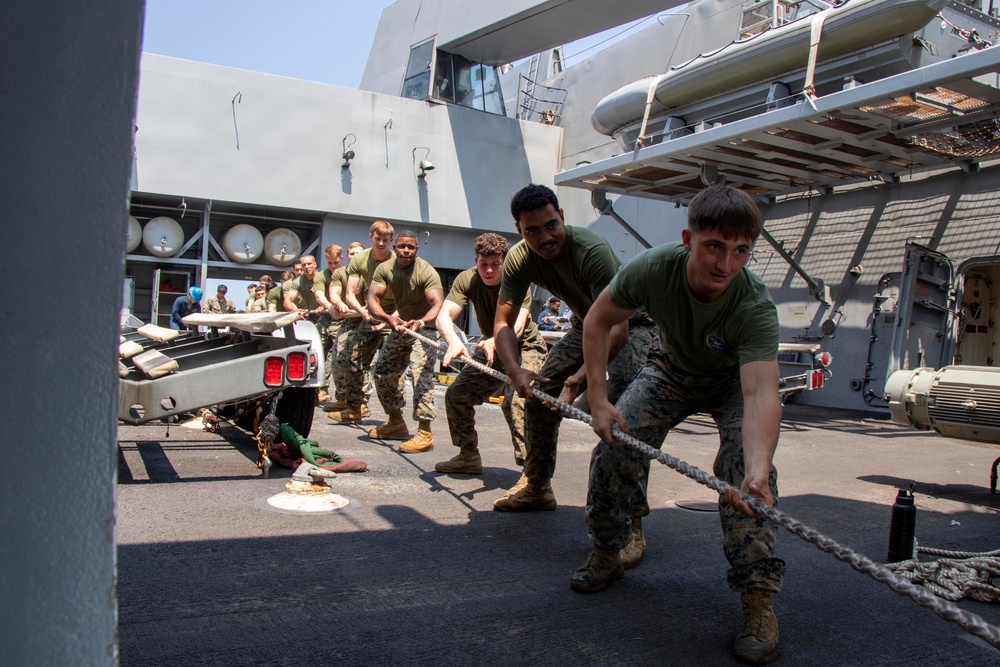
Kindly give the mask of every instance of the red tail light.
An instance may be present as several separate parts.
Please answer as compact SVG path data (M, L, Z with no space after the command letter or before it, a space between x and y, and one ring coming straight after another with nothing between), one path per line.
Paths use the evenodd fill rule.
M828 352L820 352L815 355L815 361L819 364L824 367L829 367L832 363L832 355Z
M810 389L815 389L822 388L824 383L824 375L822 370L814 370L811 374L811 384Z
M305 380L308 367L306 354L302 352L293 352L288 355L288 364L287 375L289 380L296 381Z
M268 357L265 362L264 384L268 386L279 386L283 383L284 371L284 360L280 357Z

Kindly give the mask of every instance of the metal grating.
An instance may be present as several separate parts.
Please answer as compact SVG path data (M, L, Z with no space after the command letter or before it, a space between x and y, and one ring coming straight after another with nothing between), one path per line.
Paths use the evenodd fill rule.
M940 119L949 115L947 110L922 104L907 96L903 96L886 103L874 106L860 106L861 111L874 114L902 123L917 123Z
M979 124L973 127L954 129L948 132L932 132L915 135L912 140L914 144L943 155L966 158L983 157L1000 153L1000 124L996 118L991 121Z

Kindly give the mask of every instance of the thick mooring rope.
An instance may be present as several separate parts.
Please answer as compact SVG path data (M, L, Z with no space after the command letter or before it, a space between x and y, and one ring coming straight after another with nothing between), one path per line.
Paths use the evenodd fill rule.
M682 474L722 494L729 489L735 489L755 512L781 526L791 533L847 564L854 569L870 576L900 594L911 598L921 606L929 609L944 619L957 624L970 633L986 641L1000 650L1000 627L989 624L982 617L957 607L952 601L942 599L931 592L894 573L886 565L879 564L809 527L754 497L746 495L725 482L681 460L671 456L636 439L613 425L612 432L618 442L629 445L651 459L655 459ZM590 425L592 416L533 387L532 392L535 398L555 406L566 415ZM461 361L494 378L510 384L509 377L466 356ZM446 341L435 341L408 329L400 329L423 343L444 350L448 349Z
M1000 602L1000 587L992 584L992 577L1000 577L1000 550L984 552L972 552L948 550L921 546L918 541L914 539L914 555L912 559L885 565L899 576L923 586L941 597L954 601L965 597L986 602ZM939 560L927 562L919 562L920 553L939 556Z

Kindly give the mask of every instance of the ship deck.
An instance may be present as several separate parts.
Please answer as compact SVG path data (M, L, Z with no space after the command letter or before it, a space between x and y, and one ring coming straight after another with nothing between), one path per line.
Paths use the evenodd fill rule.
M713 492L654 461L649 483L651 514L644 523L649 547L642 564L603 592L584 596L569 589L570 574L583 563L590 548L583 517L589 454L596 440L586 424L563 422L554 488L560 506L555 512L512 514L492 512L490 503L519 478L499 406L487 404L477 411L485 471L481 476L438 474L433 464L453 455L439 392L434 452L403 456L394 443L369 440L361 427L332 424L318 409L311 437L347 458L367 461L370 472L338 475L332 487L351 504L332 513L306 515L270 509L265 499L282 491L291 471L279 468L263 479L254 465L256 444L234 426L216 434L162 423L119 427L118 545L121 665L266 665L307 663L354 665L737 665L730 644L740 621L739 598L727 588L717 512L699 510L715 501ZM1000 496L989 493L989 468L999 449L912 431L871 415L787 405L777 457L782 511L880 563L886 554L890 508L898 488L916 483L917 538L922 545L972 551L998 549ZM784 591L774 599L783 643L776 665L979 665L1000 663L1000 651L782 530L777 552L788 564ZM664 451L710 471L718 440L710 418L696 415L669 435ZM963 600L958 605L1000 625L1000 605ZM364 427L376 426L383 413L375 406Z

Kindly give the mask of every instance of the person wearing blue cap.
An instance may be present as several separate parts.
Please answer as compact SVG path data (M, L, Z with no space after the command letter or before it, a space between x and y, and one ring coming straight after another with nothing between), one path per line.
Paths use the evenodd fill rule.
M182 322L182 318L192 313L201 313L201 308L200 301L203 295L203 291L200 287L194 286L189 289L187 294L177 298L173 305L170 320L170 328L177 330L186 330L190 328Z

